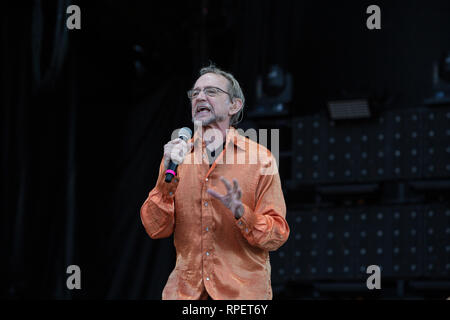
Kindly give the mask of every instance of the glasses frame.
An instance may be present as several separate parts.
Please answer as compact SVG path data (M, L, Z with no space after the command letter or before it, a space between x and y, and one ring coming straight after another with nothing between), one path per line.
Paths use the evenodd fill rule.
M194 91L195 91L199 90L198 94L203 91L205 94L206 95L212 97L206 93L205 90L211 88L218 90L218 91L227 94L230 98L232 102L233 100L233 99L232 95L228 92L220 88L213 86L208 86L201 89L192 89L188 91L187 92L188 97L192 102L193 98L192 95Z

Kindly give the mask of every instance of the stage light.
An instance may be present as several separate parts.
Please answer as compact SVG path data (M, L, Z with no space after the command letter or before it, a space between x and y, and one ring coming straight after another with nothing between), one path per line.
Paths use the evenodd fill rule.
M371 115L368 100L364 99L355 99L351 100L344 100L328 101L328 108L331 119L335 120L352 119L370 118Z
M450 82L450 52L446 52L441 59L439 67L439 74L440 78L448 82Z
M288 106L292 99L293 91L293 84L292 75L277 65L272 65L267 73L263 76L259 76L257 80L256 91L256 99L255 108L249 112L248 117L268 117L276 115L288 115Z
M433 65L433 94L431 98L425 99L424 103L429 106L450 105L450 51L443 54L438 64L436 61Z

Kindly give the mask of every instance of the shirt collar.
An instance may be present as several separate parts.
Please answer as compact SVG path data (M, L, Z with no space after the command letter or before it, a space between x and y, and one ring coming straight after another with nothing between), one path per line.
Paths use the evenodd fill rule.
M237 146L239 148L243 150L245 150L245 137L240 134L239 133L234 127L230 127L228 130L226 142L226 144L227 146L230 142Z
M226 142L225 146L227 146L231 143L232 143L242 150L246 151L245 150L245 137L240 134L239 133L234 127L230 127L230 128L226 130ZM193 139L190 141L195 141L194 144L197 147L199 143L201 136L200 138L199 130L198 130L196 131L195 131Z

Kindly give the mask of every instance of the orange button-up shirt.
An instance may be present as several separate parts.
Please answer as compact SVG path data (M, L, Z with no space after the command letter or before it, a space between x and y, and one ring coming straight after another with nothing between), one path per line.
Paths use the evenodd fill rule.
M196 134L192 140L195 146L186 156L182 164L178 166L177 176L169 183L164 182L165 172L162 160L157 183L141 207L141 219L147 233L152 239L165 238L174 233L174 243L176 250L176 265L169 277L162 294L162 299L201 299L206 293L213 299L272 299L271 270L269 252L277 249L286 242L289 234L289 227L285 219L286 211L285 203L275 159L266 148L239 134L233 127L227 133L225 148L212 165L208 163L204 141ZM234 177L242 190L243 216L239 219L219 200L206 193L209 188L226 195L226 188L220 180L221 175L231 182Z

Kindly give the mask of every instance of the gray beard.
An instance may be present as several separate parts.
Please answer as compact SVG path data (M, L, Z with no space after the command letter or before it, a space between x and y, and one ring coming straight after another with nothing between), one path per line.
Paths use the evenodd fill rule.
M220 117L220 116L218 117L213 113L211 118L210 118L206 120L195 120L194 116L193 118L192 116L192 123L196 124L195 123L195 121L197 121L201 122L201 125L204 126L210 125L212 123L221 121L225 120L226 117L224 116Z

